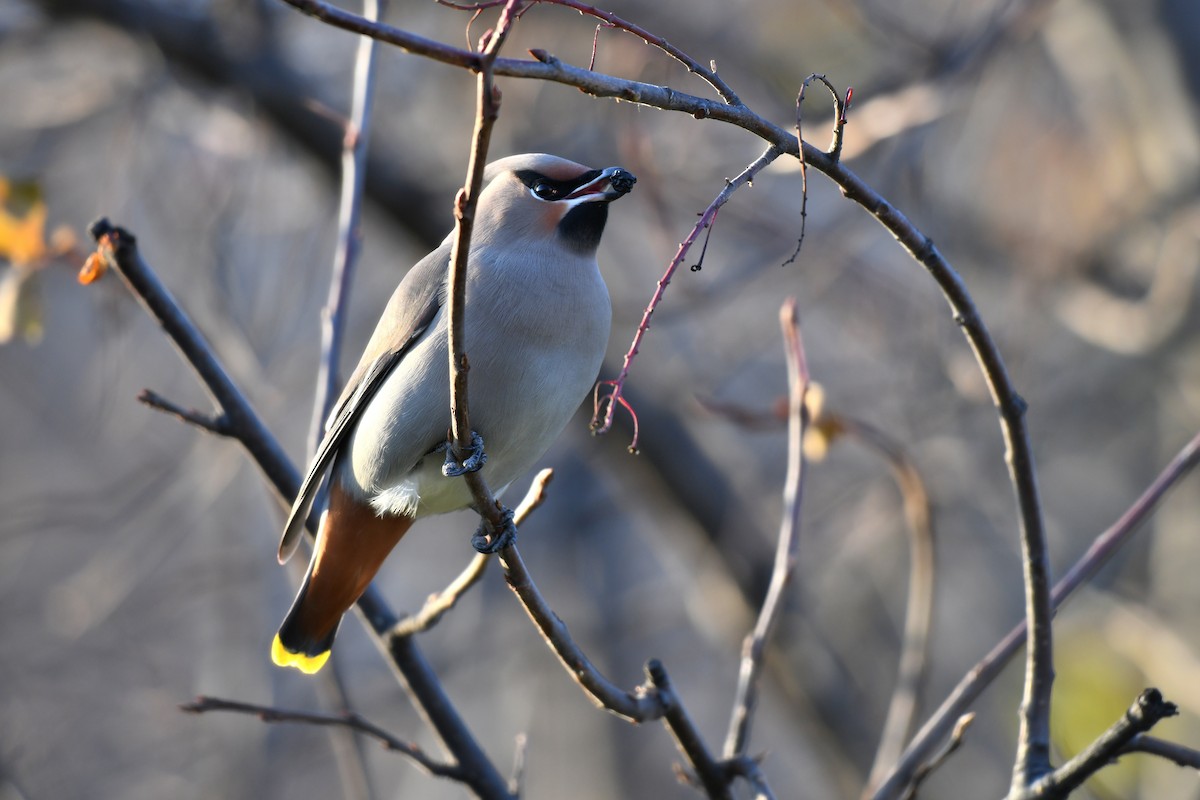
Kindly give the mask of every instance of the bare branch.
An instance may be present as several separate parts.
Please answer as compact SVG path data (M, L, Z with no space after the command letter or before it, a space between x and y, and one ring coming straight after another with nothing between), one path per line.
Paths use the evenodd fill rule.
M966 675L916 735L886 780L874 794L875 800L892 800L902 796L904 789L911 781L918 764L927 759L948 734L955 721L968 709L1025 642L1027 630L1024 620L1016 626L979 662ZM1057 610L1083 582L1093 575L1106 561L1131 539L1134 532L1152 513L1168 491L1200 463L1200 433L1190 440L1144 492L1115 523L1097 537L1085 553L1064 575L1055 586L1052 595L1053 607Z
M396 636L408 636L427 630L437 624L445 613L453 608L464 594L481 579L491 559L485 554L477 553L468 565L452 583L440 592L432 594L418 613L401 620L391 632ZM519 527L529 514L544 502L546 490L553 477L553 470L543 469L538 473L525 497L515 510L513 522Z
M862 421L841 414L824 423L819 419L814 423L817 428L829 424L858 439L888 461L902 496L910 550L909 587L904 626L904 635L897 677L874 762L867 781L866 794L878 783L901 754L911 732L926 672L933 614L935 569L934 530L930 500L921 474L901 446L883 431Z
M267 723L293 722L321 726L344 727L367 735L381 742L387 749L404 754L430 774L465 782L462 767L434 760L416 745L402 740L354 713L335 715L289 710L199 695L194 702L179 705L180 710L187 713L198 714L214 711L223 711L255 715Z
M341 181L337 237L327 300L321 316L321 356L318 363L318 377L308 441L308 454L314 454L324 431L325 421L337 396L339 385L339 362L346 321L344 310L361 246L361 209L366 177L366 165L372 103L376 42L372 37L360 37L355 63L351 116L345 123L341 161ZM363 0L363 18L373 23L379 20L381 0Z
M1114 760L1134 737L1149 730L1160 721L1178 714L1177 705L1164 700L1157 688L1144 690L1121 718L1082 752L1023 792L1012 792L1009 800L1056 800L1067 797L1086 780Z
M282 505L287 507L299 489L300 476L279 445L225 371L206 341L140 255L133 235L101 218L89 230L98 245L96 253L108 267L116 271L149 314L156 319L214 399L231 428L230 436L240 442L273 486ZM509 798L505 781L495 769L447 698L435 674L411 640L403 639L396 643L386 635L398 620L376 587L371 583L356 604L381 647L386 643L394 669L409 691L409 695L461 767L465 782L482 798Z
M451 437L455 456L461 462L470 446L473 432L469 420L468 381L469 363L464 348L464 317L467 267L475 213L482 186L492 129L499 112L500 94L493 83L493 66L521 5L520 0L507 0L495 29L481 37L481 52L477 65L477 110L466 181L455 200L455 226L450 257L448 319L448 345L451 394L449 400L452 419ZM505 527L505 513L478 471L469 471L462 476L472 493L477 509L495 538Z
M1122 754L1131 753L1143 753L1156 755L1173 762L1179 766L1200 771L1200 751L1177 743L1165 741L1145 734L1138 734L1122 750Z
M713 759L690 716L674 691L664 667L657 659L651 659L646 665L645 671L650 683L655 689L663 710L664 721L673 736L680 751L692 766L701 785L712 800L729 800L732 796L729 789L730 777L720 764Z
M907 789L903 800L914 800L921 783L936 769L944 763L949 756L959 749L964 740L966 732L975 719L975 712L969 712L958 719L949 738L944 747L927 762L921 765L914 774L912 782Z
M508 585L516 595L548 645L558 657L564 668L597 706L631 722L642 722L660 718L663 714L662 704L655 692L641 688L632 692L625 691L604 677L573 640L566 626L550 607L534 583L515 544L500 550L500 559Z
M181 421L195 426L201 429L220 436L233 436L232 431L228 421L224 416L208 414L194 409L187 409L178 405L148 388L142 390L137 397L138 401L149 407L175 417Z
M803 143L802 120L802 106L808 86L815 80L822 82L832 95L835 107L832 143L828 155L836 162L840 159L843 143L843 133L846 122L846 116L853 90L848 88L844 102L830 81L823 74L813 73L805 79L797 96L795 107L795 127L797 140ZM807 217L808 187L807 164L802 146L797 153L801 175L801 207L800 211L801 223L797 244L793 254L782 264L785 266L795 261L799 254L805 237Z
M734 705L724 749L725 758L732 759L745 754L749 742L752 720L757 698L757 688L767 644L783 611L783 594L794 573L800 534L800 522L804 472L803 439L808 417L804 400L808 389L809 377L797 320L795 298L789 298L782 307L780 315L785 345L789 391L788 461L783 494L783 512L773 570L766 597L753 631L745 639Z
M1025 582L1026 614L1034 633L1032 646L1027 650L1026 691L1022 706L1021 729L1014 781L1025 785L1049 768L1049 693L1053 678L1049 591L1049 569L1034 458L1024 418L1026 406L1013 385L1002 358L963 281L929 239L900 212L844 165L742 105L727 105L660 86L625 80L568 65L544 50L532 50L535 61L496 59L491 66L493 74L551 81L573 86L586 93L732 123L771 143L771 149L798 157L802 147L805 162L829 176L849 198L873 215L928 272L941 289L980 366L999 415L1009 472L1018 507ZM478 54L447 46L387 25L372 26L363 19L316 0L286 0L290 4L337 27L376 37L416 54L477 71L481 68ZM617 402L627 406L620 392L624 380L620 376L610 390L606 415L596 429L609 430ZM628 373L629 354L621 375ZM639 329L632 355L643 331Z

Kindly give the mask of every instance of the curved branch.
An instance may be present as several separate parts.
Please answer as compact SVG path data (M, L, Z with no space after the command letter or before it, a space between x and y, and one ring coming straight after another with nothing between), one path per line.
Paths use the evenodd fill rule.
M1026 622L1021 621L990 652L969 671L909 744L900 760L874 795L874 800L893 800L902 796L919 765L931 757L941 741L948 736L956 721L974 702L998 675L1026 640ZM1085 553L1056 584L1052 593L1053 608L1057 610L1083 582L1092 576L1111 556L1132 539L1132 535L1153 512L1169 490L1200 464L1200 434L1196 434L1180 451L1142 494L1115 523L1097 537Z
M785 345L789 392L788 456L783 495L783 510L774 565L766 596L754 628L744 641L735 700L724 748L724 757L733 759L746 754L757 696L757 688L767 644L783 611L783 594L794 574L799 543L804 471L803 438L808 422L808 413L805 402L809 384L809 375L796 315L796 300L790 297L781 307L780 318Z

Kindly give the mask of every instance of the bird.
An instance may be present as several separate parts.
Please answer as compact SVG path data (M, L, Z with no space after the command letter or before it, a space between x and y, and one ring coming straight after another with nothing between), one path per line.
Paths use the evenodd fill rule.
M499 491L529 470L555 440L595 383L607 345L611 326L611 300L595 259L611 202L630 192L637 178L621 167L595 169L555 156L533 152L500 159L485 168L466 268L464 349L470 358L470 408L474 455L455 466L447 441L451 415L448 343L448 279L453 233L406 273L386 306L358 364L329 415L322 438L285 524L277 556L282 565L292 556L325 480L329 493L306 576L271 645L272 662L313 675L327 662L342 616L357 601L397 543L418 518L470 507L473 501L466 482L454 476L487 464L481 475Z

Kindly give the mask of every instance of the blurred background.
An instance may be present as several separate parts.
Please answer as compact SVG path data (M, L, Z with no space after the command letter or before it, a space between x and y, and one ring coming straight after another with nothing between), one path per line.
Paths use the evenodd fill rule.
M126 227L297 463L303 461L337 214L337 162L357 40L271 0L0 0L0 237L0 641L0 798L463 797L462 788L427 776L401 757L325 730L228 715L185 716L176 706L202 693L288 708L339 710L328 683L272 667L267 652L298 575L274 563L282 508L240 448L143 407L134 398L147 386L184 406L210 409L208 398L167 340L113 275L87 288L76 283L90 221L101 214ZM1194 311L1200 246L1200 6L1190 0L902 0L665 0L652 4L615 0L605 6L709 62L759 114L790 128L800 82L815 71L856 92L846 133L846 163L932 237L966 280L1026 400L1056 572L1066 569L1200 427L1200 321ZM779 161L720 212L702 269L678 274L634 365L628 391L641 419L640 456L628 455L629 425L592 439L582 412L542 463L558 471L547 503L522 529L522 551L539 586L587 653L618 685L636 686L647 658L660 657L713 750L724 741L742 638L764 593L779 522L785 454L783 425L736 419L769 413L786 390L777 312L784 296L796 295L810 366L830 408L885 430L924 475L933 505L938 564L931 664L920 720L1023 613L1015 515L995 413L970 352L934 284L875 221L810 172L805 245L794 263L802 185L796 164ZM872 759L896 675L909 561L901 499L886 462L848 436L808 472L798 570L769 662L751 747L780 797L857 798ZM676 751L660 724L633 727L595 709L557 664L495 570L420 643L461 713L503 771L524 733L526 798L690 798L671 772ZM540 150L637 173L637 191L613 208L600 257L614 300L613 336L603 377L613 377L657 279L701 210L763 147L753 136L729 126L586 96L570 87L500 78L504 98L491 155ZM1200 496L1193 477L1058 618L1054 738L1062 760L1115 720L1144 686L1157 686L1183 710L1155 733L1199 746ZM465 174L474 104L472 75L383 47L379 55L361 264L352 291L345 365L350 369L395 283L451 226L450 203ZM963 747L922 786L922 798L998 797L1008 786L1020 689L1019 662L984 696ZM469 513L425 521L387 563L378 583L396 608L413 611L471 558ZM439 751L356 619L346 621L332 659L351 707L397 735ZM595 69L706 96L712 92L660 52L617 30L599 30ZM515 57L536 46L586 67L596 25L566 8L536 6L522 18L504 52ZM1078 794L1098 798L1200 798L1196 774L1142 756L1125 760ZM425 2L391 2L388 23L460 46L469 15ZM813 90L806 101L806 139L828 142L828 96Z

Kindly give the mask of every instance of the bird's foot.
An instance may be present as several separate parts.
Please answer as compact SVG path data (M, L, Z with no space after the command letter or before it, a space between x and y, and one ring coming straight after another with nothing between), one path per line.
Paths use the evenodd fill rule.
M450 442L443 443L439 449L444 449L446 453L441 473L446 477L458 477L471 472L475 472L482 468L487 460L482 437L476 432L472 432L471 444L467 450L468 456L460 463L455 459L453 447Z
M513 521L513 510L505 508L503 512L503 522L499 529L494 529L486 520L482 521L478 529L472 538L472 546L479 552L485 554L493 554L516 542L517 529Z

